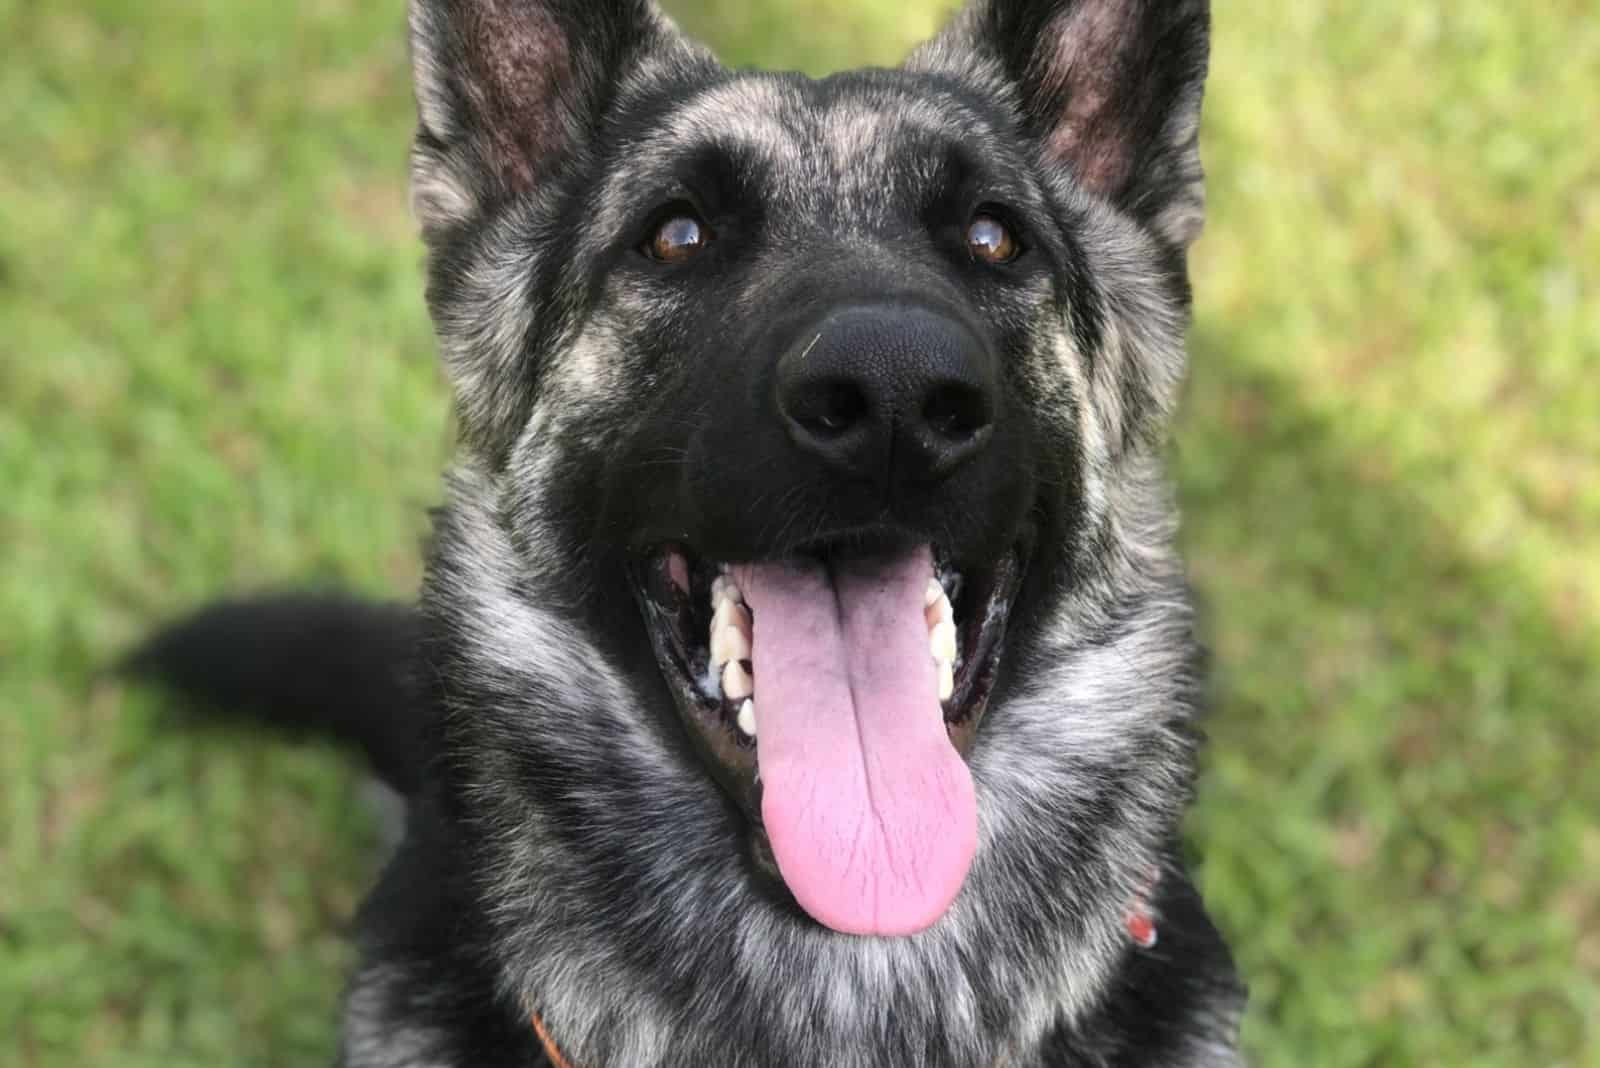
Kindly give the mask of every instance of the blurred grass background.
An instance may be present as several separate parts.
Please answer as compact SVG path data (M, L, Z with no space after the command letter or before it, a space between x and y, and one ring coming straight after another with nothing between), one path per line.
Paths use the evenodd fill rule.
M1600 150L1600 15L1588 1L1256 5L1220 0L1205 136L1212 223L1194 258L1198 295L1192 390L1175 449L1194 573L1207 605L1219 672L1212 746L1191 836L1208 894L1254 989L1246 1040L1259 1065L1600 1066ZM324 581L404 595L418 579L418 546L450 442L403 185L411 119L399 0L310 0L289 4L0 1L8 61L0 67L0 1066L188 1066L326 1064L347 950L340 933L372 872L372 830L353 765L325 749L164 731L155 699L97 679L93 672L154 621L220 591ZM668 6L736 63L826 69L895 59L939 22L941 0L685 0Z

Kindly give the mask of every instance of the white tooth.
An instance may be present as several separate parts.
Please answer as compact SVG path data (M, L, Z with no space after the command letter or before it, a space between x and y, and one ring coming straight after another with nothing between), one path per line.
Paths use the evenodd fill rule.
M719 666L733 659L749 659L753 621L747 608L731 600L724 599L717 606L709 631L709 643L712 662Z
M714 641L717 634L724 629L735 626L748 637L751 632L751 618L748 609L735 601L725 598L716 604L709 630L710 637Z
M930 650L935 660L953 664L957 655L957 635L954 623L949 620L942 620L930 630Z
M943 588L937 578L930 578L928 585L925 592L925 606L933 606L937 601L946 596Z
M931 629L942 622L953 620L953 608L948 598L942 595L939 599L925 608L925 617L930 628Z
M721 677L724 698L735 701L750 697L753 693L753 679L738 660L732 660L724 666Z
M939 698L941 702L948 701L954 692L953 664L949 661L941 660L936 663L938 674L938 686Z
M712 662L719 667L731 661L746 660L751 659L751 640L749 632L748 615L743 616L743 626L740 625L740 615L744 610L734 605L734 613L728 625L713 631L710 643L710 654Z
M726 600L738 603L742 602L742 593L729 574L719 574L713 581L711 588L711 597L714 608Z
M755 713L755 707L753 699L745 699L741 705L737 717L737 725L741 732L750 737L755 737L757 728Z

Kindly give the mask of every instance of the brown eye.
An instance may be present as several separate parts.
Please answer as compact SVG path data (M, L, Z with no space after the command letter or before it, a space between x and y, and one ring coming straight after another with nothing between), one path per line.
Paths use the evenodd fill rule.
M969 251L976 260L993 264L1004 264L1013 261L1020 252L1020 246L1006 225L993 215L980 213L972 219L967 232L967 240Z
M699 219L687 214L675 214L664 220L657 228L644 249L653 259L668 263L684 262L700 252L708 244L710 237L709 229Z

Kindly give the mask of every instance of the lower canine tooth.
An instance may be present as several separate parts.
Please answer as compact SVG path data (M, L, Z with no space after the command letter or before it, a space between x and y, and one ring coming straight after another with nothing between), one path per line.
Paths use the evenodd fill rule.
M742 733L749 737L756 737L756 728L755 707L753 699L745 699L741 705L737 717L737 726Z
M753 693L753 679L737 659L727 663L723 669L721 677L723 697L735 701L750 697Z
M949 700L953 694L954 687L953 670L953 664L945 659L937 661L939 701L943 702Z

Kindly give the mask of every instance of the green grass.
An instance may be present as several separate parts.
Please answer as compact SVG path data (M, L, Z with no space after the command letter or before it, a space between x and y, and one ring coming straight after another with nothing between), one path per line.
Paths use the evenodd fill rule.
M1206 603L1219 669L1211 751L1191 837L1208 894L1255 990L1245 1035L1259 1065L1600 1066L1600 293L1599 18L1587 2L1264 5L1222 0L1204 145L1212 179L1211 226L1198 249L1194 382L1175 450L1193 569ZM197 1067L326 1063L347 950L340 932L372 871L372 832L351 764L325 749L175 733L162 726L158 700L97 678L94 671L154 621L221 590L322 582L405 593L450 438L402 183L410 114L398 0L287 4L0 1L8 60L0 69L0 920L0 1065ZM935 23L935 3L710 0L672 5L737 62L825 68L889 60Z

